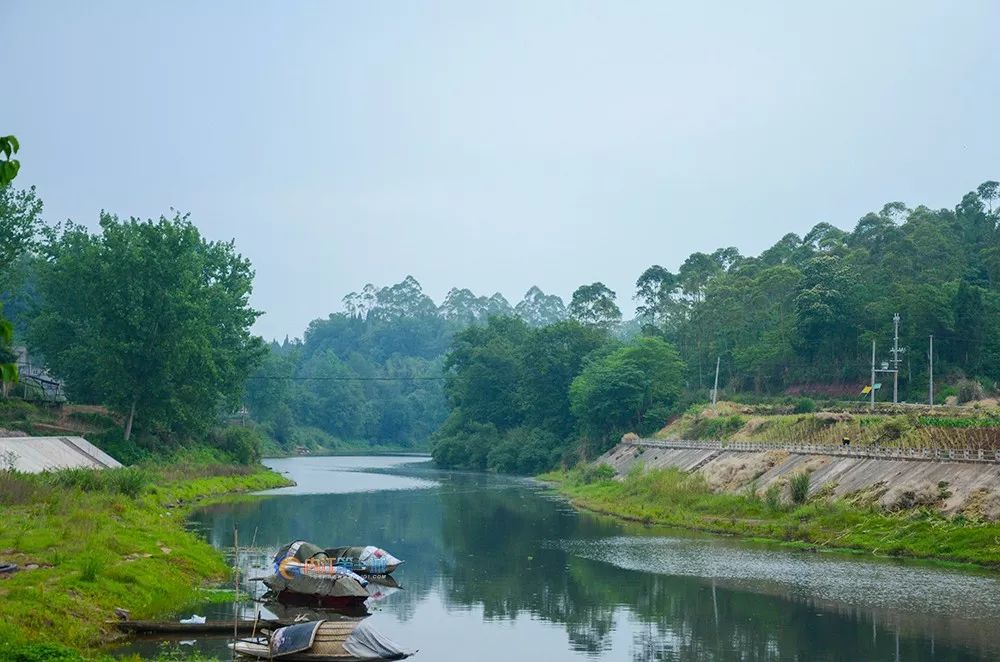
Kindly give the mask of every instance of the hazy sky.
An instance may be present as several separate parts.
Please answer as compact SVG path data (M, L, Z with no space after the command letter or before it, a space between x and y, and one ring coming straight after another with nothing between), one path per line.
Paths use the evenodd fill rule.
M212 239L232 239L257 268L254 304L267 312L256 327L264 336L300 335L309 320L339 309L342 295L367 283L391 284L412 273L438 302L453 284L485 295L499 290L514 304L532 284L567 298L577 285L601 279L629 312L636 277L653 262L675 270L690 252L732 245L755 255L789 231L802 234L820 220L850 229L861 215L891 200L950 207L985 178L1000 179L1000 2L601 2L60 2L0 0L0 37L5 58L0 107L0 133L15 133L22 143L20 186L37 185L50 223L68 218L95 225L99 209L148 218L180 208Z

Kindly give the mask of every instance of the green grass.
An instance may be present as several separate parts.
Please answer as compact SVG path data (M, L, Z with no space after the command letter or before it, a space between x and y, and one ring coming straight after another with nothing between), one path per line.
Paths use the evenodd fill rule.
M53 642L90 652L109 635L105 624L116 606L131 610L133 618L152 618L194 601L204 583L224 579L230 571L219 552L183 527L188 506L199 500L239 492L286 485L286 479L261 467L240 467L225 465L173 465L98 472L63 471L50 474L28 475L0 471L0 556L21 566L38 563L40 568L18 572L0 582L0 658L29 660L74 659L57 657L61 649L45 647Z
M551 473L541 477L556 483L557 489L579 507L649 524L661 524L801 544L808 547L853 550L888 556L902 556L969 563L996 568L1000 567L1000 525L947 518L933 511L922 509L888 514L862 504L816 497L801 504L790 503L772 491L760 496L754 493L713 493L700 476L671 469L643 471L640 467L621 480L608 479L586 482L578 470Z

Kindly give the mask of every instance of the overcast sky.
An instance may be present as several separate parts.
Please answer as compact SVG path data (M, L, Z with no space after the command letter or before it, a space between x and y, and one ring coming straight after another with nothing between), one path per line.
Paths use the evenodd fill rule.
M631 312L635 279L651 263L675 270L689 253L730 245L755 255L789 231L803 234L819 220L850 229L862 214L892 200L949 208L984 179L1000 179L1000 2L973 2L583 2L60 2L0 0L4 70L0 95L0 132L17 134L22 146L19 186L37 185L51 223L69 218L94 225L100 209L140 218L186 210L209 239L232 239L256 267L254 304L267 312L256 327L266 337L300 336L308 321L340 309L342 295L369 282L383 286L412 273L438 302L453 284L485 295L499 290L514 304L532 284L567 298L577 285L600 280L618 292L621 307Z

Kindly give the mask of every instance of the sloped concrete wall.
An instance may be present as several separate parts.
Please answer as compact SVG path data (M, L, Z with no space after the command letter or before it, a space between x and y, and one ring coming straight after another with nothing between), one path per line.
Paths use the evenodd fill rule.
M0 469L12 468L25 473L38 473L43 471L67 468L91 468L96 469L117 468L122 466L119 462L96 447L82 437L0 437Z
M947 513L963 512L993 520L1000 519L1000 464L984 462L957 462L926 460L881 459L801 454L779 450L757 452L645 446L639 441L620 444L595 461L612 466L619 475L624 475L639 462L646 468L674 468L689 472L698 471L713 489L721 491L740 491L752 486L761 494L774 484L783 490L792 476L804 472L810 474L810 494L823 493L845 498L864 492L888 510L926 504Z

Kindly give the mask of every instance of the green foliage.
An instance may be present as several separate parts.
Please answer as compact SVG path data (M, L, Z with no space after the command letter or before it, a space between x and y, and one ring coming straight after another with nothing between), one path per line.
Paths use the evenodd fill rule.
M537 428L518 427L507 431L499 442L489 450L487 457L487 468L498 472L525 475L534 475L550 469L558 463L563 451L563 442L554 434L546 430Z
M616 473L612 467L606 464L595 465L591 463L585 463L576 467L567 473L566 477L567 483L578 485L589 485L614 480Z
M599 452L626 428L644 430L664 424L667 411L676 403L681 391L682 365L675 350L660 338L640 337L621 347L597 326L568 321L534 329L516 318L494 318L484 326L473 326L457 334L445 362L447 374L446 391L454 410L434 437L432 453L439 466L494 470L513 473L537 473L551 468L573 456L574 433L579 431L591 440L591 452Z
M148 449L138 444L135 440L129 441L125 440L123 432L120 428L111 428L95 433L88 433L84 436L96 446L116 459L122 464L131 465L139 463L152 457L153 453Z
M955 560L996 567L1000 560L1000 549L997 545L1000 525L993 523L974 523L959 515L951 518L923 509L890 514L832 499L816 499L804 504L782 505L778 487L772 486L761 499L743 494L713 492L699 474L688 474L676 469L631 472L622 480L608 480L585 484L572 480L564 473L558 489L582 507L639 521L750 536L807 545L811 548L839 548L876 551L883 555L889 550L895 555Z
M923 426L949 428L987 428L1000 427L1000 421L996 418L956 417L942 416L919 416L917 419L918 423Z
M83 656L77 651L58 644L48 643L30 643L18 644L11 641L0 642L0 659L10 662L84 662L88 659Z
M935 335L935 371L940 375L988 378L990 386L1000 378L1000 327L990 322L1000 316L1000 215L995 204L997 188L987 181L951 209L908 208L896 201L860 218L851 233L822 222L803 235L787 234L757 257L744 257L730 247L689 256L675 274L658 265L651 266L637 279L635 296L646 333L659 335L676 345L687 367L686 382L703 394L711 387L716 357L721 357L721 381L728 391L775 395L786 392L823 394L840 399L854 398L868 378L871 338L876 339L883 354L888 343L893 312L901 313L900 344L913 352L899 383L903 399L920 400L927 383L926 337ZM964 401L981 396L973 390L961 396ZM893 273L891 285L886 283L884 273Z
M793 412L801 414L806 413L812 413L816 411L816 402L808 397L803 397L796 400L794 404Z
M615 302L616 294L602 283L596 282L589 285L582 285L573 293L571 302L569 306L569 314L571 318L585 325L596 327L606 331L610 331L621 322L621 312Z
M790 496L793 503L798 504L803 504L807 500L810 487L810 475L807 471L796 474L789 479Z
M41 474L39 479L42 484L65 489L76 489L86 492L101 492L124 495L135 499L147 490L153 482L153 475L146 470L138 467L124 467L115 469L66 469Z
M259 467L182 464L145 468L156 484L135 497L127 496L126 479L106 479L116 471L90 472L103 475L97 484L75 472L64 479L53 474L0 476L0 495L8 478L31 486L36 491L30 501L0 504L4 519L0 529L0 549L25 563L36 560L42 566L36 570L15 573L2 581L6 599L0 599L0 660L80 660L66 649L34 642L58 642L63 645L90 649L89 654L102 660L96 648L106 643L106 620L117 606L131 611L134 618L155 618L199 599L197 588L206 582L223 580L230 571L221 555L203 539L185 528L186 508L180 504L238 491L266 489L287 484L285 478ZM80 489L81 482L94 489Z
M0 464L0 505L7 506L24 505L34 503L39 493L39 484L26 475L14 471Z
M230 426L214 433L213 445L219 448L231 457L234 462L244 465L257 464L261 458L262 450L265 440L259 431L253 427Z
M609 447L615 436L630 430L645 432L665 424L665 418L647 419L653 408L668 409L677 401L681 393L684 366L675 349L665 341L654 337L642 337L588 363L570 385L570 399L573 412L584 435L596 443L593 450L599 452Z
M45 357L50 370L65 378L71 394L78 401L107 404L125 419L125 439L129 439L133 424L164 439L177 435L188 436L205 432L216 421L219 411L237 407L243 385L261 356L261 342L248 331L259 313L248 306L253 274L249 262L236 253L232 243L207 242L185 215L145 222L102 214L97 235L71 222L59 233L54 233L44 247L45 261L37 268L41 305L29 328L29 340Z
M735 414L728 416L709 417L703 416L699 417L690 428L685 436L698 440L726 440L734 432L740 429L746 424L746 420L741 416Z
M781 490L779 486L775 484L771 484L765 492L764 500L769 510L774 511L781 509Z
M0 188L7 185L18 175L20 164L18 160L11 157L19 151L19 143L15 136L11 135L0 136L0 153L4 154L4 159L0 161Z
M96 553L89 553L80 557L78 561L81 581L90 583L94 582L97 578L105 569L107 565L106 559L102 556Z

